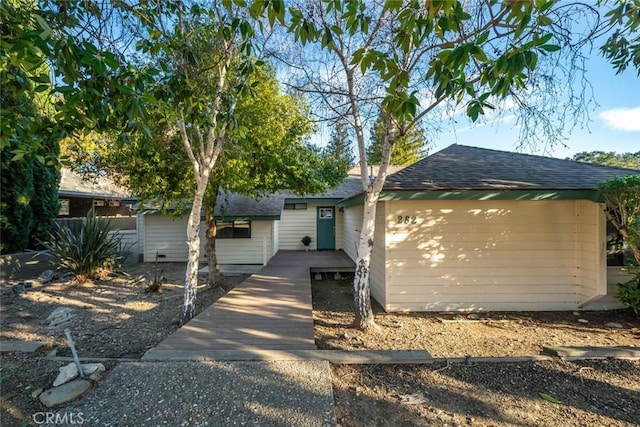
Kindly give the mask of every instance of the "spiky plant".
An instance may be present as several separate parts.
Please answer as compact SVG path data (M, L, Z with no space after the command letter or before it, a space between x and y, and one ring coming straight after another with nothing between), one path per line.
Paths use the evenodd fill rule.
M49 240L42 243L54 257L58 258L60 267L70 270L75 275L77 283L84 283L97 277L100 270L111 268L119 257L120 239L115 233L110 233L110 221L96 216L92 210L88 214L79 231L73 231L66 227L62 227L50 234Z

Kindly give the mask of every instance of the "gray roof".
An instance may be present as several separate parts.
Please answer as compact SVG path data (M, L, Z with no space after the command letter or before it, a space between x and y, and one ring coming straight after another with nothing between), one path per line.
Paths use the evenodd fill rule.
M388 177L383 191L463 190L594 190L599 182L628 175L640 174L640 170L634 170L539 156L487 149L455 144L419 161Z
M61 177L59 187L59 194L65 196L124 199L131 198L130 192L125 188L118 186L110 177L94 177L93 179L87 178L69 169L61 168Z
M280 194L275 194L259 198L252 198L221 190L218 195L215 212L215 216L222 218L227 217L231 218L246 217L262 217L266 219L270 219L279 218L283 208L284 200L284 196Z
M255 198L248 197L233 193L220 190L217 201L215 212L216 217L220 217L237 218L241 217L254 218L279 218L283 209L285 200L290 199L298 200L302 199L310 201L314 199L334 199L337 201L362 193L362 185L359 176L350 175L335 188L330 188L325 193L298 195L289 191L283 191Z

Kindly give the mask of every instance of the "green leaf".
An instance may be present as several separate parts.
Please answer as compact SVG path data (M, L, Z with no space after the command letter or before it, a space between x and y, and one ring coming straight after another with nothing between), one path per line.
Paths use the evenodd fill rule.
M552 403L557 404L564 404L564 403L545 393L540 392L539 395L541 398Z
M135 93L135 91L131 88L128 86L120 84L119 86L118 84L118 88L122 93L130 95L134 95Z
M553 52L557 51L561 49L561 47L556 45L552 45L548 44L549 45L543 45L538 47L548 52Z

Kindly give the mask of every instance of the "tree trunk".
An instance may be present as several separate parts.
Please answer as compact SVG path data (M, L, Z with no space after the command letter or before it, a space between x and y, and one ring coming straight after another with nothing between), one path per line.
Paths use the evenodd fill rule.
M184 291L184 299L181 323L183 325L193 318L196 313L196 300L198 281L198 276L200 249L200 242L199 233L201 218L202 203L206 189L208 176L208 171L204 180L202 176L198 178L199 182L197 187L188 221L187 231L188 260L186 269Z
M365 194L363 222L362 224L358 248L358 254L356 260L356 270L353 284L355 317L354 326L362 330L370 330L376 328L371 304L370 287L370 264L374 241L373 236L375 229L376 206L378 197L378 194L368 191Z
M217 229L215 221L215 208L217 200L217 195L219 186L215 185L210 185L208 191L208 195L206 198L205 213L206 227L206 251L207 263L209 268L208 281L208 286L214 288L220 285L218 279L219 279L216 251L216 239Z

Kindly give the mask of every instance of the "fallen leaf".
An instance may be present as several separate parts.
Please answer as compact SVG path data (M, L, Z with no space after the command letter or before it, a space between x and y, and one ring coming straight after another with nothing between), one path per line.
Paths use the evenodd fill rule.
M558 404L562 404L564 403L560 401L549 395L545 393L539 393L539 396L543 399L552 403Z

